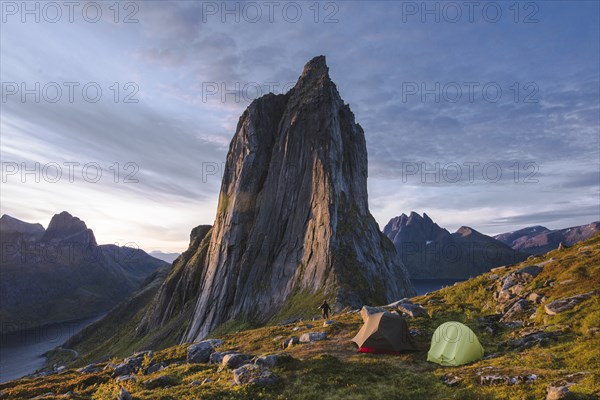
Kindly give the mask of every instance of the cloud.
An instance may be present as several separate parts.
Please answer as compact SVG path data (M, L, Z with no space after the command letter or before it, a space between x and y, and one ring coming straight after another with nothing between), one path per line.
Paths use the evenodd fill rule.
M140 183L128 186L105 181L91 187L79 179L76 185L32 186L11 184L2 196L4 209L43 221L56 211L66 209L98 224L102 237L111 238L110 230L126 221L132 235L120 230L114 237L145 236L153 248L173 249L175 241L185 248L191 226L213 221L220 182L219 174L203 177L205 164L221 166L240 114L252 99L235 84L279 82L278 90L297 79L305 62L317 54L326 54L333 80L365 131L369 157L369 184L371 209L382 226L391 217L412 210L429 213L448 226L472 225L476 228L505 229L531 223L574 225L593 217L598 198L600 44L598 3L540 3L540 24L515 23L507 7L501 21L492 25L478 16L474 23L422 23L418 15L404 22L403 2L335 2L334 24L322 21L333 10L320 3L318 16L308 3L301 3L303 17L295 24L284 19L279 8L272 23L265 16L258 23L221 21L221 15L205 14L205 2L141 2L137 24L119 24L106 19L96 24L85 23L33 24L7 23L2 26L2 82L98 82L105 91L100 103L11 101L2 104L2 160L25 162L75 161L96 162L106 167L131 161L138 165ZM402 182L402 169L405 162L448 163L497 163L504 173L500 182L490 183L480 176L473 182ZM135 82L139 88L135 105L110 101L113 83ZM513 164L533 162L538 166L535 185L514 182ZM482 90L485 84L499 85L503 93L496 103L486 99ZM206 100L203 83L218 83L220 92ZM463 91L458 102L448 100L457 84ZM421 95L422 84L427 89L440 87L436 95ZM417 84L420 93L407 95L407 85ZM160 215L161 221L146 222L147 215ZM469 82L479 83L472 94L465 85ZM125 210L112 215L101 206ZM222 84L233 93L222 97Z

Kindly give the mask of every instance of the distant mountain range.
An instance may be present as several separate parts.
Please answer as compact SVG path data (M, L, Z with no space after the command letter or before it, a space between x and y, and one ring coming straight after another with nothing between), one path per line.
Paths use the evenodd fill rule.
M552 230L539 225L501 234L491 237L465 226L452 233L440 227L425 212L422 216L412 211L409 215L403 214L390 220L383 231L394 244L410 274L412 279L464 279L484 273L497 266L511 264L522 261L530 255L539 255L558 248L561 243L566 246L591 238L600 232L600 222L595 222L585 225L562 229Z
M410 274L412 279L464 279L484 273L497 266L516 263L523 260L528 256L513 249L500 241L479 232L469 227L463 226L453 234L437 225L427 214L420 215L412 211L409 216L403 214L390 220L383 231L394 244Z
M152 251L148 254L152 256L159 259L169 263L173 263L174 260L182 254L180 253L170 253L159 251Z
M551 230L543 226L534 226L521 229L516 231L504 233L494 236L494 238L508 245L514 249L530 255L540 255L559 247L561 243L566 246L570 246L577 242L591 238L600 232L600 222L596 221L589 224L562 229Z
M42 225L25 222L7 215L0 217L0 315L2 322L2 333L27 329L48 324L83 318L107 311L131 294L153 273L168 266L166 262L150 256L140 249L110 245L98 245L92 230L87 228L85 222L66 212L54 215L46 230Z

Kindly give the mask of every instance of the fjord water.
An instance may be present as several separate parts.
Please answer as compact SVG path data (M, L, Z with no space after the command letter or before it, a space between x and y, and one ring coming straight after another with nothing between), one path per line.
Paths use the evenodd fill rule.
M0 350L0 383L15 379L34 372L44 366L45 360L44 353L62 344L69 338L79 331L102 317L101 315L80 320L50 325L34 329L2 335ZM412 281L418 296L454 284L463 280L449 279L420 279Z
M28 330L6 334L2 334L0 344L0 383L19 378L25 375L30 374L43 367L45 363L44 353L64 343L66 340L85 327L103 317L103 315L98 315L93 317L61 323L53 324Z

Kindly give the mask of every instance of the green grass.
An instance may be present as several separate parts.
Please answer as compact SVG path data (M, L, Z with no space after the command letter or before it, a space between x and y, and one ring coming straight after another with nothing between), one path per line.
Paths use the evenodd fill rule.
M234 350L257 355L281 352L282 339L310 331L326 331L328 340L294 347L286 350L295 360L273 370L281 379L277 385L267 388L241 387L233 385L231 371L219 371L214 365L191 365L184 363L187 345L178 345L155 352L155 360L170 363L166 370L148 376L139 375L136 382L122 385L138 400L257 399L487 399L544 399L548 385L576 372L588 372L584 379L570 387L578 399L600 394L600 335L591 333L588 329L600 326L600 302L597 295L581 303L573 309L556 316L548 316L543 311L543 305L538 306L538 317L527 321L528 327L512 329L502 326L493 336L478 323L478 317L497 313L493 295L496 283L490 273L412 300L427 307L429 316L407 320L411 328L418 329L420 334L414 338L419 350L399 356L359 354L350 340L363 325L359 314L336 314L336 324L323 328L319 322L310 322L315 327L292 333L292 328L306 323L266 326L252 329L246 322L228 321L211 334L226 341L221 350ZM521 267L555 258L527 287L547 297L549 301L590 291L600 287L600 236L576 246L530 260L494 273L502 276ZM61 394L73 389L77 394L76 399L114 399L120 387L106 371L85 375L70 370L62 375L36 379L23 379L1 384L2 398L13 399L28 398L48 392ZM441 324L450 320L462 321L474 330L488 355L495 354L494 358L484 359L461 367L444 367L425 361L433 331ZM546 344L519 351L498 347L499 343L517 337L520 332L531 329L566 330L565 334ZM534 382L515 385L482 386L478 382L478 371L485 367L494 367L491 371L512 376L535 373L540 378ZM322 300L322 294L297 294L288 301L279 318L296 315L304 309L316 308ZM167 389L145 390L142 383L163 374L170 374L177 384ZM459 375L464 379L455 387L446 387L440 378L449 373ZM194 380L202 381L206 378L213 379L210 383L199 386L189 385ZM577 253L581 246L589 247L591 252ZM555 279L554 287L544 284L550 279Z

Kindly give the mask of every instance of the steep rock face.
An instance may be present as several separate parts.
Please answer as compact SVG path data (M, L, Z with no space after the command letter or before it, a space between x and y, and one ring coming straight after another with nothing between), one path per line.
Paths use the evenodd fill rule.
M173 263L172 269L160 288L157 294L148 306L143 318L136 331L140 335L155 331L169 323L174 326L184 324L184 328L187 326L197 299L202 269L206 260L211 229L211 225L201 225L196 227L191 231L189 247ZM165 335L172 335L172 329L164 329ZM184 333L180 331L179 336Z
M539 255L558 248L561 242L565 246L570 246L580 241L586 240L591 238L600 232L600 222L596 221L589 224L562 229L552 230L538 226L525 228L514 232L509 232L495 236L496 239L521 252L532 255Z
M453 234L435 224L427 214L421 216L413 211L409 216L403 214L390 220L383 231L393 242L402 259L413 279L465 279L469 277L478 275L500 265L512 264L523 260L526 256L512 249L503 243L479 232L469 227L463 226Z
M265 322L279 310L291 296L301 293L322 293L332 297L339 304L361 306L364 302L385 303L415 293L392 244L382 235L368 209L367 188L367 154L363 129L354 121L354 115L340 97L336 87L329 77L325 57L319 56L308 63L294 88L284 95L267 95L252 102L240 119L228 153L215 222L212 232L206 264L202 272L200 293L186 340L193 341L202 338L219 325L231 319L247 320L256 323Z

